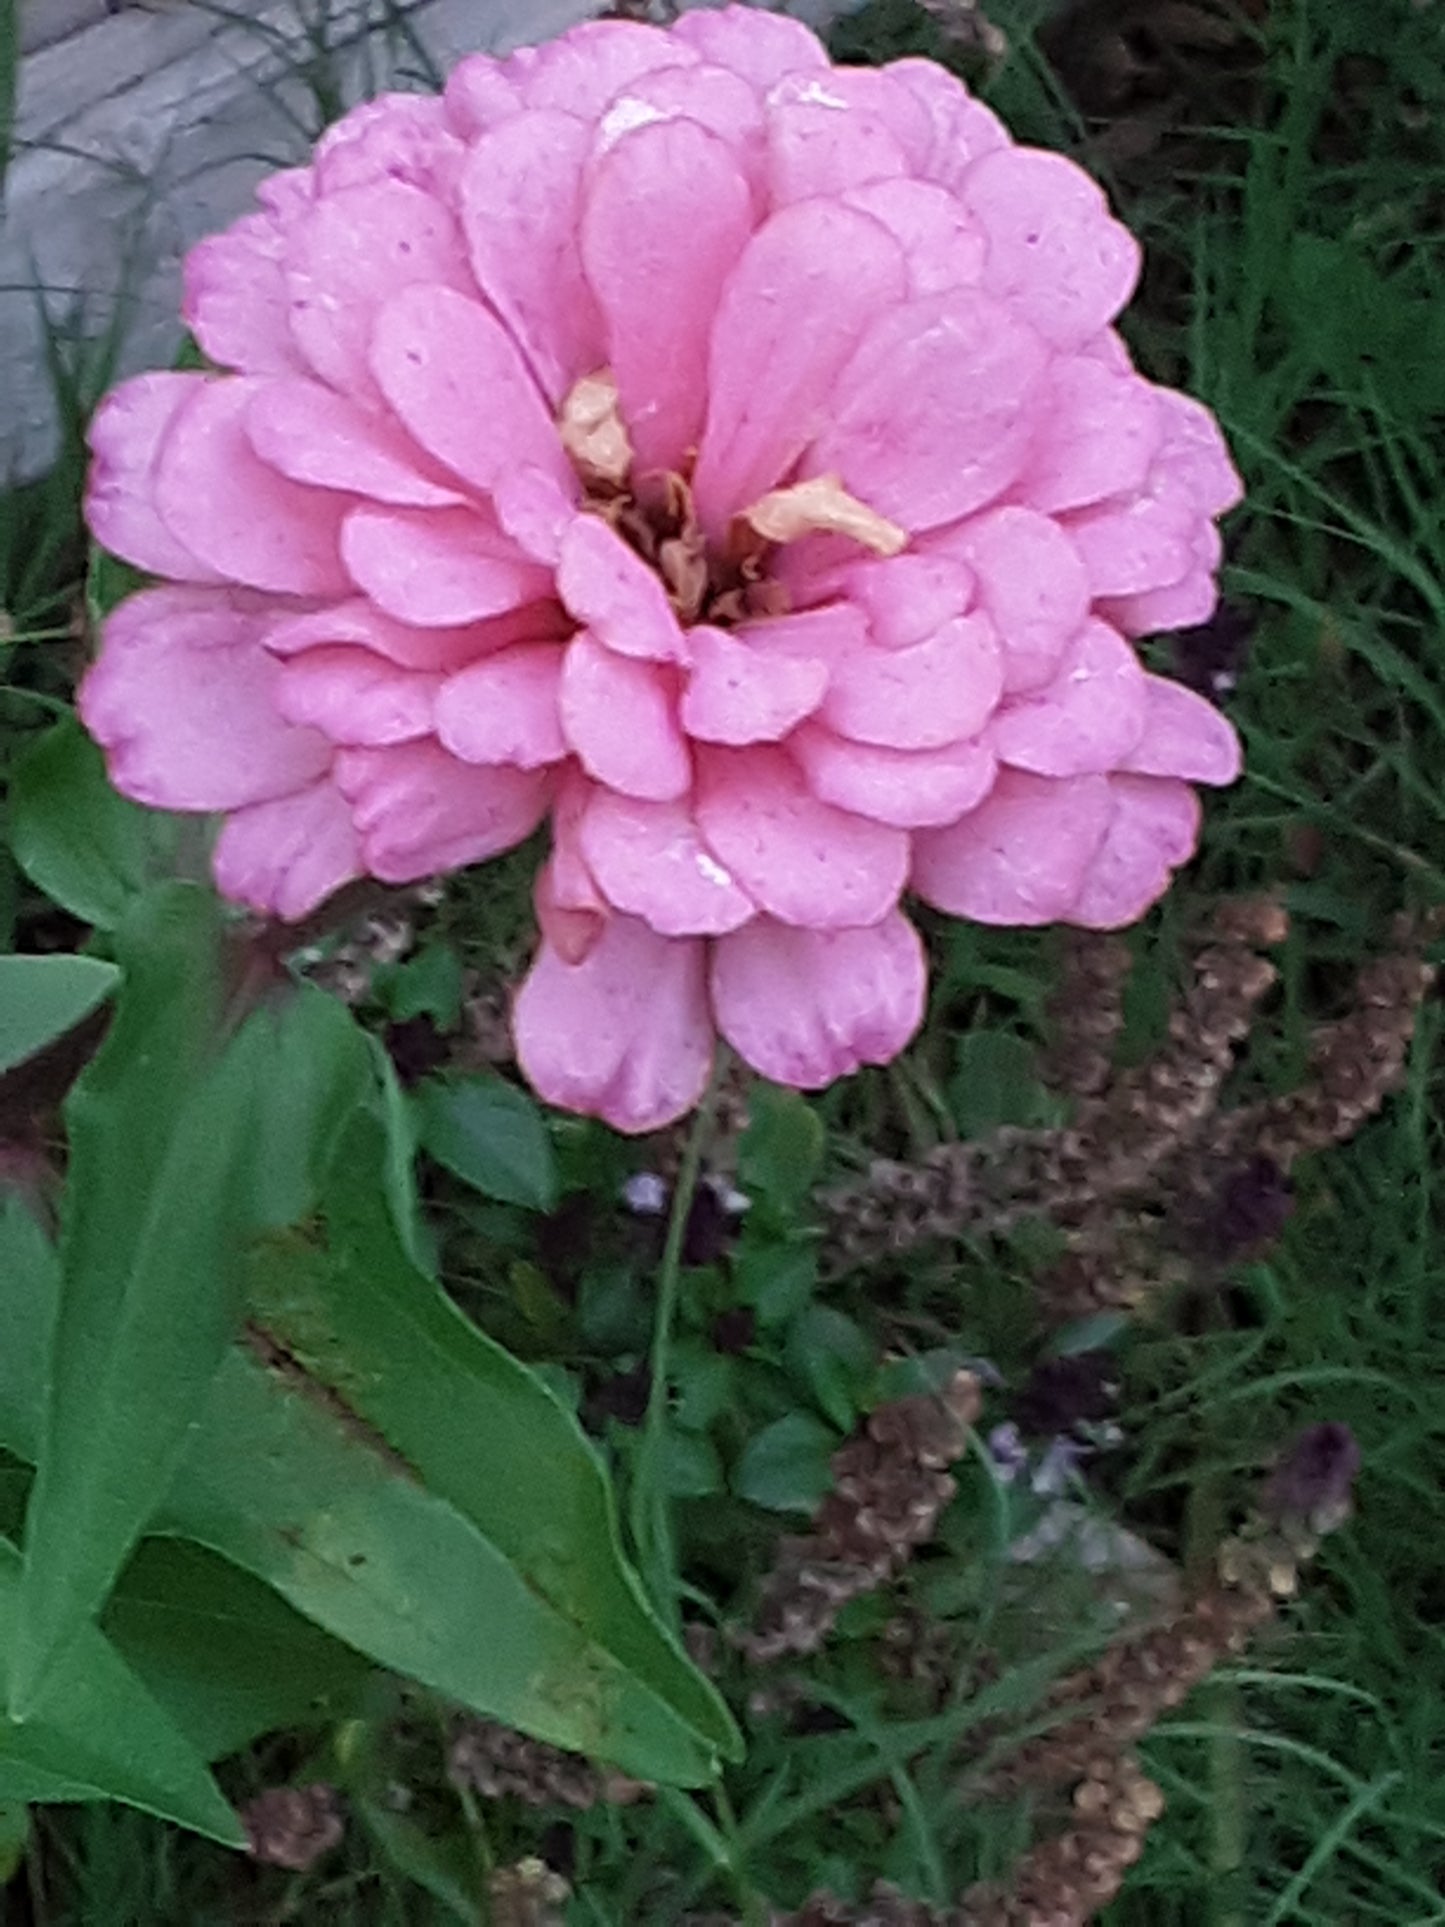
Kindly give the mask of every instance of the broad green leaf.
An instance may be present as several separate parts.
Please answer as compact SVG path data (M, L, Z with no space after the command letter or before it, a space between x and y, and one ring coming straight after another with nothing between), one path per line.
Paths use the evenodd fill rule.
M31 1466L36 1461L51 1335L59 1294L60 1265L56 1251L36 1220L17 1199L0 1199L0 1398L0 1447Z
M124 1802L236 1848L244 1844L242 1831L198 1754L98 1630L84 1626L50 1672L27 1718L0 1720L0 1798L8 1802L108 1798ZM15 1629L23 1562L13 1545L0 1540L0 1652L9 1651Z
M421 1145L440 1163L486 1196L545 1212L554 1208L558 1191L555 1159L540 1109L526 1093L495 1075L431 1080L415 1096Z
M840 1442L837 1434L807 1412L791 1412L766 1427L752 1438L734 1469L732 1484L737 1495L762 1508L812 1513L831 1485L830 1459Z
M789 1329L784 1359L792 1376L810 1391L824 1415L843 1431L851 1429L877 1365L875 1347L856 1323L832 1307L813 1304L803 1311Z
M1054 1101L1038 1077L1036 1053L1024 1037L1002 1030L971 1030L958 1039L955 1050L955 1072L949 1084L949 1103L964 1138L981 1138L1004 1126L1033 1126L1055 1121Z
M100 750L78 722L67 719L45 733L16 763L11 782L10 839L15 858L30 880L62 907L87 923L113 930L124 920L147 882L169 871L173 858L177 820L126 801L110 785Z
M24 1803L0 1802L0 1889L8 1884L22 1865L28 1843L29 1829L28 1809Z
M753 1084L748 1098L749 1122L738 1145L738 1175L742 1189L784 1218L797 1214L820 1170L824 1144L824 1128L817 1114L799 1093L760 1082Z
M405 1022L424 1015L430 1017L440 1030L450 1030L459 1019L464 988L462 965L455 949L446 944L432 943L396 967L381 989L385 1006L393 1022Z
M29 1057L78 1024L112 992L121 972L112 964L82 956L60 954L0 956L0 1074Z

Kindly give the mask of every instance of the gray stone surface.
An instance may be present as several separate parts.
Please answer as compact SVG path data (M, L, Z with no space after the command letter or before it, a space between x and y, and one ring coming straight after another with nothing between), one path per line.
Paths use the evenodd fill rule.
M179 262L190 244L244 212L258 177L303 156L320 124L316 97L303 78L308 65L323 82L338 79L347 99L417 74L417 54L405 35L375 25L400 9L375 0L164 0L115 7L114 0L22 0L24 45L15 148L8 177L0 239L0 480L22 479L41 472L54 453L56 417L46 352L47 327L69 355L92 359L113 331L119 335L121 371L166 363L178 341L177 299ZM544 39L601 10L606 0L400 0L417 40L442 68L472 49L498 51ZM848 0L793 0L788 9L817 22ZM324 50L308 41L306 22L324 21Z

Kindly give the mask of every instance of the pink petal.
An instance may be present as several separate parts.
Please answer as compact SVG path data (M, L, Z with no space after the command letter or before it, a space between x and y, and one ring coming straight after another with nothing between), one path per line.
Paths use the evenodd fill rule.
M557 884L557 861L554 855L545 861L537 873L533 889L534 915L543 941L568 965L581 963L600 940L611 913L597 892L597 907L575 907L562 901Z
M766 171L763 107L753 87L722 66L697 65L653 70L634 81L610 103L597 127L596 154L601 157L637 129L681 119L702 127L725 144L748 185L756 212L764 208L763 182Z
M286 279L291 301L290 328L314 373L354 400L373 400L378 396L368 357L377 312L402 288L415 284L463 289L468 285L465 257L455 219L437 199L399 180L384 179L368 186L352 188L318 202L288 245Z
M994 500L1022 469L1037 427L1047 353L1038 337L1003 306L979 294L962 303L954 294L902 302L874 323L836 384L826 424L807 457L808 474L839 473L846 487L880 513L916 532L944 525Z
M1104 839L1087 868L1079 892L1064 915L1066 921L1089 928L1116 929L1136 921L1168 889L1173 869L1193 855L1200 827L1200 809L1196 795L1185 783L1126 775L1109 779L1113 811Z
M447 680L436 704L436 733L446 748L469 763L507 763L529 770L564 758L568 752L561 726L559 703L564 648L558 644L523 644L494 653Z
M432 95L394 92L378 95L353 107L323 133L315 149L315 176L319 190L326 196L386 179L397 180L445 200L451 196L466 151L450 127L443 101Z
M712 935L737 928L757 913L754 904L702 842L686 804L649 802L596 789L582 821L581 840L590 870L608 901L618 909L645 920L654 930L669 936Z
M655 661L682 661L687 654L683 634L660 580L625 541L594 514L576 516L563 538L557 573L557 590L570 613L589 628L596 640L620 655Z
M492 506L501 528L528 557L555 571L559 563L566 534L578 516L577 502L578 482L570 467L564 481L538 468L523 468L501 473L492 491Z
M545 942L518 994L512 1019L518 1060L529 1083L544 1100L565 1109L600 1118L621 1132L639 1133L662 1128L694 1107L705 1090L712 1063L714 1036L706 998L703 943L662 937L637 920L614 915L582 963L567 965Z
M959 195L980 220L990 240L984 287L1005 300L1056 348L1077 349L1108 324L1126 304L1138 278L1140 251L1130 232L1111 216L1103 193L1084 171L1061 155L1034 149L1004 148L986 155L967 170L959 185Z
M1147 679L1132 648L1108 625L1091 619L1080 631L1061 660L1054 678L1044 687L1012 702L997 714L988 735L1002 762L1049 777L1068 777L1111 770L1123 762L1139 742L1144 729L1147 704Z
M903 1050L923 1022L927 985L926 958L914 927L896 910L869 927L828 931L797 929L762 917L714 945L710 988L719 1031L752 1068L779 1085L818 1090L866 1064L886 1064Z
M581 825L592 800L603 793L573 765L560 774L551 820L552 850L538 877L534 891L534 904L543 938L567 964L581 962L599 938L612 912L600 890L582 850Z
M688 735L708 741L736 745L779 740L819 706L829 683L829 670L826 662L783 654L708 626L697 626L687 635L694 662L680 703L680 721Z
M511 62L499 60L490 55L479 53L469 55L452 68L446 79L442 99L448 125L468 143L524 110L519 77L513 72Z
M819 196L837 196L871 182L899 178L907 169L901 146L882 121L862 111L849 111L843 102L832 97L832 76L828 82L811 81L812 94L799 99L770 100L767 118L770 181L774 208Z
M341 551L352 581L388 615L419 627L452 627L506 614L524 604L539 602L552 592L550 572L529 561L478 510L413 510L364 506L351 511L342 530Z
M1175 778L1226 786L1239 778L1242 760L1238 736L1229 721L1203 697L1166 678L1145 675L1146 707L1143 735L1132 751L1119 765L1121 770L1145 776Z
M603 365L604 332L597 306L583 273L579 244L581 181L592 138L590 125L570 114L533 111L499 125L475 142L461 186L461 215L475 281L521 349L550 404L556 409L579 378Z
M275 699L280 666L261 646L265 617L253 600L222 589L162 588L143 592L122 602L104 622L100 654L82 681L78 702L81 719L105 751L112 781L123 793L150 806L187 811L229 810L289 793L311 782L329 767L330 747L318 732L293 727L281 718Z
M992 787L997 767L996 756L985 741L958 742L942 749L914 751L885 748L849 741L816 724L806 724L788 742L788 751L799 765L814 796L838 808L907 830L948 824L978 804Z
M987 244L980 225L951 193L934 183L915 179L881 180L849 191L846 202L883 224L904 250L910 295L919 298L981 284Z
M1217 552L1209 562L1195 565L1176 583L1124 597L1102 597L1098 604L1099 612L1123 633L1132 636L1145 636L1169 630L1197 626L1209 620L1217 605L1220 592L1213 572L1219 561Z
M310 648L282 665L274 687L277 710L287 721L320 729L334 744L380 746L431 735L436 697L444 679L438 674L402 669L367 648Z
M796 766L778 749L759 747L743 750L712 749L700 752L695 820L708 847L748 895L763 909L787 923L823 929L876 922L896 903L907 873L908 837L900 831L836 809L812 796Z
M559 109L591 121L601 116L607 105L639 78L658 69L693 65L698 56L678 37L642 23L600 21L583 24L545 44L520 50L508 65L519 75L528 109Z
M993 627L986 617L976 615L948 621L924 642L906 648L886 649L870 646L845 658L835 667L820 717L835 731L854 740L899 749L935 749L974 737L991 715L1002 692L1002 656Z
M884 649L902 648L924 641L946 622L967 612L973 603L974 578L970 569L950 556L912 551L884 560L857 562L856 552L839 565L817 567L805 556L802 567L792 567L797 553L808 546L799 542L782 551L775 573L800 600L812 601L824 595L842 595L866 616L868 638Z
M1005 507L969 520L941 540L945 554L963 559L977 573L980 602L993 621L1004 650L1004 688L1009 694L1040 687L1053 674L1060 656L1085 619L1090 603L1089 579L1077 551L1055 523L1035 511L1018 507Z
M393 424L356 406L341 395L315 381L285 378L266 382L252 394L246 412L246 430L255 450L267 464L297 482L363 495L384 503L418 506L446 506L460 503L464 498L453 489L428 478L428 464Z
M370 603L360 598L333 607L272 622L265 631L265 647L283 658L317 647L356 645L374 652L400 667L413 670L446 672L461 668L483 656L517 642L562 640L572 628L555 603L533 603L486 621L459 628L414 628L385 615Z
M748 185L726 146L692 122L677 120L642 126L619 141L591 170L582 225L582 254L589 282L600 304L608 345L607 360L615 379L639 470L679 470L702 432L710 333L722 289L752 230L752 207Z
M906 58L889 64L882 70L894 83L905 86L927 115L931 134L926 150L910 156L914 172L954 193L972 164L983 154L1012 145L1005 129L993 113L969 94L966 88L936 62L920 58Z
M862 609L842 601L790 615L757 619L741 625L735 633L742 640L767 653L806 662L819 661L835 666L850 654L867 646L869 638L867 619Z
M189 251L183 263L182 316L206 355L219 366L254 375L307 373L307 364L289 331L290 299L283 270L288 232L301 208L283 219L268 211L245 216L222 233L206 237Z
M903 296L904 268L898 244L871 218L832 202L799 203L774 215L752 238L724 288L713 330L709 366L709 405L694 486L699 519L715 539L721 539L732 517L780 482L822 427L835 403L837 378L869 322Z
M220 894L260 913L293 922L303 918L345 884L363 875L359 844L345 802L328 778L300 791L240 809L226 818L212 852L212 872Z
M161 442L155 472L155 507L174 537L206 564L230 579L258 589L303 595L331 595L348 586L337 546L347 501L339 495L305 487L278 474L258 457L244 428L247 409L261 382L232 376L199 384L177 411Z
M371 348L371 368L382 394L421 446L479 491L490 492L505 473L536 468L561 486L576 486L556 429L518 350L499 321L476 302L449 288L412 286L389 300L377 317Z
M1166 424L1165 443L1160 456L1161 463L1187 490L1201 514L1212 517L1223 515L1241 502L1244 491L1217 422L1209 409L1191 397L1157 387L1153 392Z
M482 861L523 842L540 824L550 799L547 774L504 767L479 768L459 761L435 742L420 741L383 748L342 749L335 756L335 781L351 807L368 871L388 883L400 883Z
M1188 501L1166 490L1159 493L1145 493L1123 503L1094 507L1068 519L1068 535L1086 566L1094 597L1131 595L1179 582L1189 573L1193 557L1192 541L1196 519Z
M817 37L800 23L770 12L733 6L717 11L701 11L685 15L671 30L672 39L695 50L704 59L735 72L760 89L766 89L788 74L826 69L829 65L827 54Z
M678 726L669 673L647 662L617 654L583 631L569 646L562 676L561 713L564 735L590 775L606 786L640 798L666 802L687 793L691 779L691 762L685 738Z
M1076 356L1056 361L1049 374L1047 427L1015 490L1021 500L1042 511L1056 512L1083 507L1142 487L1162 438L1163 424L1152 387L1135 374L1115 372L1093 357Z
M1056 780L1004 769L986 800L951 826L914 834L912 888L929 903L946 912L989 924L1039 926L1069 915L1114 813L1109 780L1100 774Z
M152 373L128 380L106 396L90 422L88 440L94 459L89 476L85 508L90 530L102 547L150 573L184 581L218 583L226 577L199 560L173 535L154 507L155 476L160 447L175 416L206 378L198 374Z

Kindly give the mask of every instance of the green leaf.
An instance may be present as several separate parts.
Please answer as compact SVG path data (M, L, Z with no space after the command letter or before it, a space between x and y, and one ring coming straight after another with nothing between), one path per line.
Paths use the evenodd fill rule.
M109 1798L129 1804L235 1848L244 1845L244 1834L197 1752L98 1631L84 1626L51 1670L27 1718L0 1720L0 1798L8 1802ZM9 1542L0 1541L0 1652L9 1651L15 1631L22 1571L21 1557Z
M821 1119L799 1093L760 1082L753 1085L749 1095L749 1122L738 1144L738 1169L740 1186L750 1196L763 1201L784 1217L796 1215L818 1175L824 1150L824 1129Z
M420 1144L441 1164L486 1196L545 1212L555 1208L558 1187L556 1163L541 1112L529 1095L497 1076L435 1079L422 1086L415 1096Z
M831 1307L813 1304L800 1314L789 1331L784 1357L789 1371L812 1394L823 1414L843 1431L851 1429L874 1374L876 1356L873 1344L853 1321Z
M87 957L70 955L24 956L0 956L0 1074L37 1052L87 1017L113 990L121 975L115 965Z
M956 1040L955 1071L949 1085L949 1103L964 1138L981 1138L1004 1126L1030 1127L1055 1121L1053 1101L1038 1077L1036 1054L1026 1039L1008 1031L971 1030Z
M459 1018L463 993L463 975L461 962L455 950L447 944L433 943L424 948L419 954L396 966L385 984L384 1000L389 1016L396 1022L404 1022L424 1015L429 1016L440 1030L447 1031L455 1026Z
M16 860L33 883L74 916L103 929L117 928L146 884L172 869L176 836L176 819L140 807L121 797L110 785L100 750L77 721L67 719L45 733L16 763L11 780L10 841Z
M732 1484L738 1496L758 1506L773 1510L812 1513L832 1485L830 1458L839 1445L839 1435L808 1413L794 1411L768 1425L749 1442L735 1467Z
M0 1347L0 1446L31 1466L36 1461L52 1329L59 1297L60 1259L41 1227L17 1199L0 1199L0 1330L5 1335Z
M29 1832L29 1811L24 1803L0 1802L0 1888L6 1886L14 1877L23 1863L28 1844Z
M809 1304L816 1288L818 1269L817 1253L814 1244L757 1232L747 1223L732 1268L733 1282L742 1301L753 1306L760 1324L769 1328L784 1324Z

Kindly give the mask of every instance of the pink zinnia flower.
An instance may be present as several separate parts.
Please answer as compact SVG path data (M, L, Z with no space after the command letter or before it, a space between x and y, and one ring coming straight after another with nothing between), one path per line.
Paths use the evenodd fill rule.
M258 211L194 250L186 265L186 318L217 373L147 375L120 387L95 418L89 521L105 546L165 580L114 612L80 700L118 789L156 807L223 813L214 875L228 897L292 920L358 874L398 883L496 856L550 820L550 852L536 884L542 945L514 1013L521 1065L544 1098L633 1131L659 1126L697 1101L719 1032L764 1076L807 1089L899 1052L921 1021L926 964L901 894L989 924L1123 926L1156 900L1198 836L1194 782L1227 783L1239 764L1233 731L1204 700L1143 670L1127 637L1205 619L1215 601L1216 517L1239 499L1238 481L1208 411L1139 377L1110 324L1134 287L1138 250L1089 179L1063 157L1014 146L994 117L932 63L838 70L802 26L738 7L691 14L672 30L597 23L505 60L467 59L437 100L395 95L354 110L321 141L312 164L266 182Z

